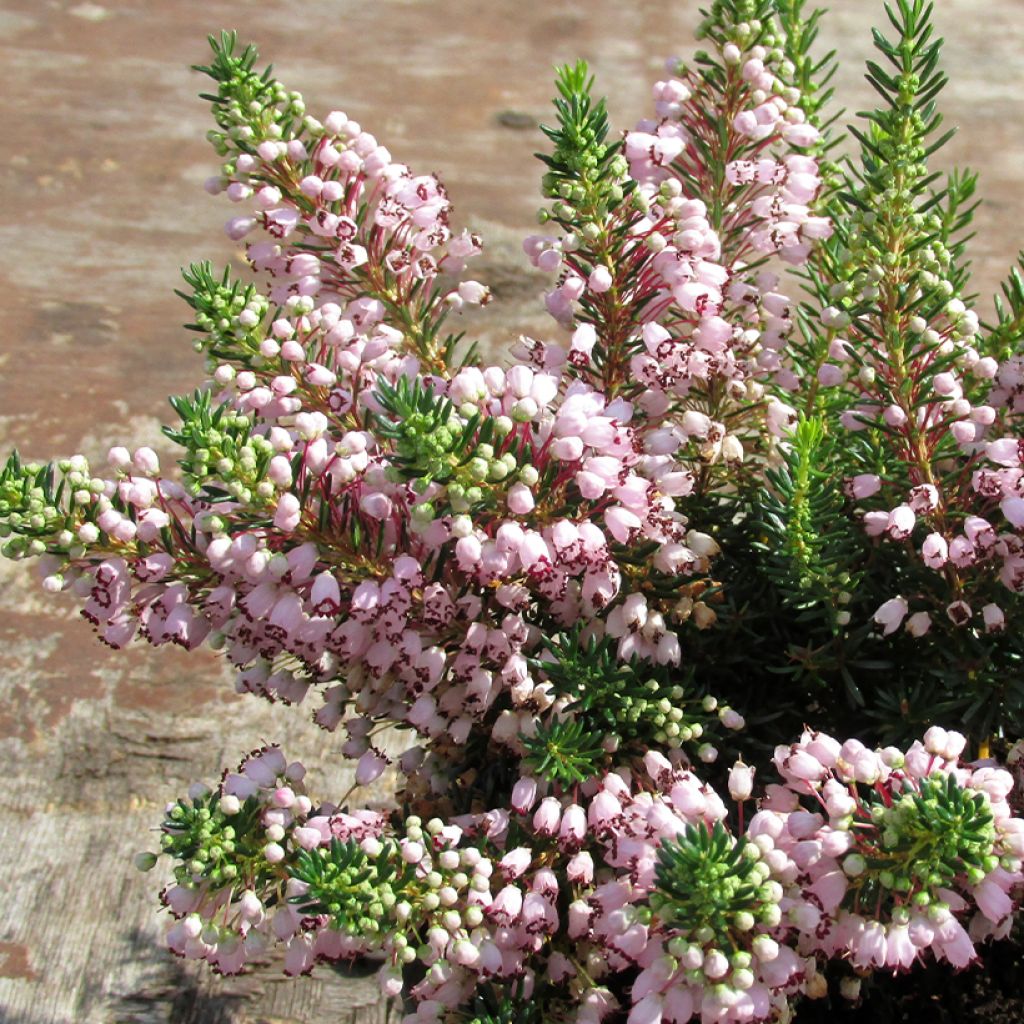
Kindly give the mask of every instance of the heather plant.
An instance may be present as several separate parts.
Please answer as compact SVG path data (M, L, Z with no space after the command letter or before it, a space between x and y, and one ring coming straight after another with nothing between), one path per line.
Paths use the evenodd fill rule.
M406 1024L788 1021L818 1001L855 1000L881 976L972 965L982 944L1010 935L1023 876L1024 829L1011 770L1024 711L1020 640L1024 558L1024 450L1016 417L1024 405L1024 278L1015 270L988 325L972 310L965 250L976 180L970 173L935 174L927 162L941 144L939 45L923 0L896 0L867 74L881 102L855 122L845 155L829 85L836 59L812 53L821 14L798 0L715 0L699 29L705 47L654 84L654 116L617 137L585 63L559 69L554 124L544 129L541 231L523 244L528 261L551 276L549 339L520 338L508 361L485 363L457 327L460 309L492 300L487 286L464 275L482 241L452 226L447 192L436 176L416 174L344 112L318 120L229 33L212 39L212 143L223 164L207 187L241 206L226 231L247 246L248 282L200 263L185 270L186 300L209 377L193 395L173 398L178 467L165 475L153 449L113 447L104 476L79 455L44 467L11 457L0 478L4 554L39 557L47 592L73 591L103 642L120 648L134 638L223 651L243 692L287 703L308 703L363 787L392 771L394 810L305 793L305 767L270 745L166 807L157 852L139 855L142 869L168 859L169 949L229 974L276 958L291 975L358 956L378 959L383 992L403 1000Z

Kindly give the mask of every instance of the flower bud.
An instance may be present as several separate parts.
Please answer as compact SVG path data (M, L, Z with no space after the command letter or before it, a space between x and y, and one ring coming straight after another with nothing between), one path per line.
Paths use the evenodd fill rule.
M733 799L739 802L747 801L752 794L755 769L744 764L742 760L738 760L729 772L728 781L729 792Z

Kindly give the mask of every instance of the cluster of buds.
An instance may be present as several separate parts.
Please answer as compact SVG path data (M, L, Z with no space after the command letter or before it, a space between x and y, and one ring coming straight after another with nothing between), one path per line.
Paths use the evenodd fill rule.
M172 950L233 973L276 943L283 945L288 973L310 970L315 963L373 952L384 959L379 978L386 995L401 991L402 969L417 962L426 974L408 993L416 1007L407 1022L448 1021L484 982L521 980L548 1005L552 1020L601 1020L620 1007L632 1021L767 1020L784 1016L794 995L823 995L823 961L843 957L859 969L909 969L929 956L963 968L975 958L975 941L1007 935L1015 905L1013 894L1023 881L1024 823L1006 803L1013 779L1005 770L960 763L964 737L935 727L907 750L870 748L811 731L774 754L782 783L769 784L746 828L729 829L727 802L685 767L651 751L632 770L620 769L567 790L530 775L517 779L507 807L433 820L314 806L301 791L302 768L271 747L253 754L213 792L200 785L167 810L160 852L173 857L175 880L164 900L177 921L168 935ZM751 772L739 765L730 777L730 792L741 805L751 796ZM157 857L145 853L139 866L150 869Z
M908 969L929 953L960 968L975 959L974 941L1008 933L1015 905L1011 893L1021 884L1024 830L1006 802L1014 783L1008 771L986 766L975 768L958 763L965 737L934 726L905 752L892 747L872 751L854 739L842 744L820 733L806 733L798 744L776 750L775 762L786 783L770 794L749 829L768 836L767 846L776 851L778 877L798 879L816 898L813 906L793 905L787 916L809 948L831 956L846 956L856 967ZM815 805L807 806L807 794L813 794Z

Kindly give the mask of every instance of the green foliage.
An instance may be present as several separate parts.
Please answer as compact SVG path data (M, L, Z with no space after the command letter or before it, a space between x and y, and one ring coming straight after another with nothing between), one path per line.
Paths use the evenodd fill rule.
M250 418L232 408L229 402L214 407L210 392L197 390L190 396L177 396L170 399L170 403L182 421L179 427L164 426L163 433L187 451L179 463L183 470L185 487L195 496L202 494L209 500L240 500L247 504L268 500L275 494L272 485L263 482L273 449L265 437L252 433Z
M535 998L527 999L524 994L522 981L517 981L509 992L509 986L500 986L493 982L485 982L478 986L473 1002L472 1015L466 1018L466 1024L544 1024L540 1013L541 1001Z
M8 458L0 471L0 537L8 538L3 546L3 555L14 558L43 554L53 542L54 537L72 525L63 507L66 488L65 479L57 480L57 467L53 464L23 463L16 450Z
M98 497L104 493L105 482L92 476L88 462L81 454L45 464L23 462L15 449L0 469L0 537L4 540L0 553L13 559L51 554L77 557L85 550L77 532L86 522L93 531ZM121 507L116 494L111 504Z
M860 714L865 700L863 690L891 680L890 665L871 644L870 616L880 603L864 584L844 591L839 568L824 580L808 579L806 589L799 584L799 574L782 547L789 525L789 509L774 499L779 493L757 491L699 502L701 527L713 535L723 549L713 566L717 595L715 624L689 635L687 665L701 688L742 711L748 727L743 734L744 752L769 754L776 743L787 742L814 715L813 721L825 730L849 730L852 710ZM871 543L845 513L836 523L814 525L823 537L844 536L862 547L865 562L853 568L858 570L875 557ZM891 587L889 562L872 563L874 586ZM849 611L851 624L838 629L837 614ZM696 520L698 505L683 505L684 513ZM831 598L822 583L827 581L839 588ZM779 520L766 529L768 511ZM787 472L785 463L776 471Z
M220 792L214 791L186 799L180 799L170 808L161 826L160 850L178 862L173 869L174 876L179 884L189 887L201 881L207 881L215 887L227 886L242 889L268 874L269 867L262 851L266 838L260 822L260 806L258 801L251 798L243 803L238 813L228 816L220 807Z
M953 435L941 425L928 429L918 417L927 406L932 419L944 415L931 382L938 373L955 369L964 347L1008 353L1024 306L1024 287L1009 279L995 339L983 340L961 300L969 285L965 246L975 207L976 176L968 172L932 173L928 160L948 139L936 102L946 80L938 65L941 49L925 0L900 0L886 8L893 32L873 34L879 58L868 65L868 79L882 100L852 132L859 143L859 158L843 166L841 186L827 195L835 234L815 251L805 278L813 299L802 304L791 352L805 386L795 397L809 423L799 425L779 467L767 471L768 487L755 497L757 571L742 558L730 560L729 547L750 541L729 525L723 537L726 605L720 612L724 628L735 628L736 616L746 616L746 630L778 638L758 645L769 672L786 676L786 698L796 699L793 684L799 682L819 715L835 708L835 722L849 728L828 693L842 684L849 708L868 714L863 727L903 741L940 715L951 716L981 736L1019 718L1019 697L1012 692L1020 655L1005 635L997 640L969 629L945 630L944 609L957 593L977 608L1001 596L962 592L949 573L926 569L913 551L931 528L950 536L962 525L959 496L970 473ZM933 484L944 498L935 516L921 518L905 544L872 542L859 519L864 510L889 510L921 483ZM900 633L882 640L871 636L870 615L895 593L933 609L936 635L912 641ZM841 480L862 473L878 474L884 483L880 497L848 504L838 497ZM837 340L846 345L848 385L822 388L815 378ZM788 56L799 73L800 2L780 3ZM970 403L984 404L988 384L958 372ZM880 414L891 407L907 425L894 427ZM850 415L865 425L859 432L848 431ZM736 701L733 687L712 682Z
M383 380L377 386L378 401L390 417L377 419L380 434L394 441L394 461L406 478L421 481L424 488L432 482L447 483L461 466L466 465L473 456L472 443L477 440L480 417L477 413L465 422L456 414L451 401L434 393L418 378L401 377L394 386ZM488 419L480 430L479 443L487 443L493 435L493 421Z
M579 717L538 725L535 736L523 738L523 745L526 752L523 763L530 772L547 780L565 786L584 782L599 775L608 756L599 736L590 732Z
M990 327L986 347L987 354L1002 362L1020 353L1020 339L1024 331L1024 261L1024 250L1018 256L1017 265L1012 268L1007 278L1001 285L1002 295L995 296L996 323Z
M950 132L925 148L925 143L941 125L942 119L936 108L935 99L947 83L947 76L937 68L943 40L935 38L931 17L933 5L922 0L897 0L895 7L887 4L885 10L896 33L894 40L873 29L874 44L892 67L891 71L874 61L867 61L868 81L883 99L882 107L864 115L869 123L869 134L852 129L861 144L866 177L881 191L892 185L913 188L926 174L925 159L948 139Z
M470 403L456 410L450 400L433 392L421 380L402 377L393 385L381 380L377 386L377 399L387 415L376 417L377 432L393 443L392 465L401 478L411 481L414 490L421 494L433 483L445 489L430 505L424 504L431 513L442 500L456 513L463 513L485 502L492 502L524 469L514 443L506 440L513 426L512 419L486 416Z
M867 328L899 364L925 353L907 350L903 333L896 325L915 315L929 319L940 312L966 279L956 265L963 252L960 234L969 222L976 179L972 174L953 174L939 188L940 174L929 172L928 159L952 137L952 130L938 134L943 120L935 101L948 79L938 66L942 40L934 37L930 5L921 0L903 0L885 8L896 34L891 40L876 30L873 39L885 62L868 61L868 80L883 100L877 109L860 114L868 122L863 130L852 125L850 130L860 144L860 163L849 165L850 179L837 201L853 209L853 217L836 218L838 230L825 254L836 259L833 292L851 316L874 313L873 321L878 322L879 299L886 287L900 289L896 306L889 301L879 324Z
M688 662L701 685L743 711L748 723L744 750L769 752L775 743L784 742L808 721L832 733L868 735L884 743L907 744L934 722L954 723L973 738L1019 734L1024 725L1024 636L1012 629L991 635L978 630L943 631L941 618L928 636L913 638L901 631L882 639L873 628L871 617L882 602L894 594L933 594L941 617L944 582L940 575L917 564L901 545L873 541L847 510L835 521L861 555L849 569L853 582L830 596L816 584L805 590L793 587L779 537L768 543L761 523L742 517L746 505L729 501L717 512L709 505L702 525L720 524L715 534L724 551L714 565L723 598L715 626L692 637ZM862 467L869 455L845 449L832 460L853 459ZM848 626L836 619L843 610L851 615ZM868 442L863 433L854 436L854 446ZM998 591L992 599L1006 601Z
M652 745L666 745L674 749L704 737L706 724L718 702L700 695L694 687L685 687L678 671L653 666L636 659L624 664L618 657L613 638L583 637L578 629L543 640L548 656L532 660L532 667L542 672L551 685L552 694L569 701L568 710L575 722L581 724L595 749L604 741L621 754L627 752L642 753Z
M1017 631L1006 631L995 636L971 631L959 631L944 642L898 644L891 663L900 665L898 676L888 675L876 693L872 694L870 728L881 740L905 742L909 736L919 736L924 728L936 722L949 722L976 739L1001 736L1014 737L1024 733L1024 637Z
M745 49L760 45L766 45L776 42L771 30L773 17L776 12L776 0L714 0L710 7L701 11L703 20L698 31L698 38L708 38L720 46L733 42ZM713 76L712 63L706 54L698 53L696 60Z
M237 34L233 31L207 37L214 57L209 65L194 65L192 69L207 75L217 83L217 94L201 94L201 98L211 102L213 115L220 131L211 131L208 136L220 155L225 156L233 151L252 152L261 141L297 136L301 131L301 121L305 108L298 93L289 93L273 76L269 66L261 73L254 69L259 53L251 43L237 53Z
M993 854L996 835L987 794L961 787L952 774L941 774L923 779L918 792L908 791L888 806L873 790L865 796L865 807L879 831L876 844L867 842L862 832L859 851L847 856L843 867L850 879L846 904L859 909L870 908L896 894L920 907L942 900L937 890L950 887L953 880L964 875L970 884L976 884L1000 864Z
M842 478L835 472L841 461L836 458L836 447L820 418L801 418L788 440L779 467L765 469L766 486L757 496L757 519L764 532L764 540L756 546L763 556L764 571L779 589L784 602L801 611L824 603L833 614L833 627L846 623L838 619L859 581L856 566L863 559L864 539L851 531L842 494Z
M775 0L776 17L781 32L783 52L792 69L791 73L784 75L788 83L799 91L801 107L809 122L821 130L826 141L821 149L826 152L837 143L839 139L832 139L830 130L843 112L838 110L827 117L823 114L836 92L831 84L838 68L837 51L831 50L821 57L813 56L812 50L819 36L820 22L827 12L822 8L817 8L808 13L805 9L805 0Z
M554 103L558 119L557 127L542 126L542 130L555 146L552 154L535 154L549 169L543 180L544 195L556 200L552 212L557 220L574 227L597 225L622 201L628 186L623 180L627 167L618 142L608 142L608 115L604 98L595 101L592 95L594 81L585 62L581 60L574 65L565 65L558 69L556 84L559 94Z
M288 898L302 914L325 914L331 917L333 927L353 936L372 936L388 931L391 911L414 877L414 869L403 861L395 844L388 841L374 858L366 854L355 840L343 842L333 838L329 848L320 847L299 853L297 862L291 869L291 876L309 885L307 892Z
M586 293L580 299L579 321L593 325L598 335L590 358L569 364L569 373L594 380L595 384L610 395L625 382L629 353L636 340L628 337L642 314L644 301L624 301L623 291L639 276L644 260L635 261L632 269L624 267L618 257L630 231L648 207L646 201L635 193L635 182L628 177L628 164L622 152L622 142L609 140L606 100L593 98L594 81L585 62L559 68L556 83L559 94L554 103L558 117L557 126L541 128L553 145L552 154L536 154L548 169L542 180L542 193L554 202L540 213L541 224L553 219L566 234L561 244L567 265L586 278L599 269L608 276L608 286L602 294Z
M674 840L665 840L659 846L655 889L650 902L656 916L676 932L679 938L704 944L713 942L718 948L731 949L739 945L738 936L750 931L759 920L770 923L777 919L777 897L771 884L766 884L767 868L760 865L757 847L743 839L735 840L719 821L710 830L703 822L698 826L688 826L685 833Z
M176 291L195 312L195 322L187 325L187 329L204 335L196 343L196 348L217 360L239 363L247 367L259 367L264 361L258 349L266 335L263 324L270 307L269 301L254 286L231 278L230 268L226 268L221 276L215 276L211 262L199 262L183 270L182 275L190 291Z

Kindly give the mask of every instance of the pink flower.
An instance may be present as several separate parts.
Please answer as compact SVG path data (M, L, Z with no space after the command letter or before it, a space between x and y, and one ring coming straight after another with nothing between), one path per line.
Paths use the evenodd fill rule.
M298 498L290 493L283 493L279 499L274 518L274 526L285 532L293 532L297 527L301 518L301 506Z
M846 874L838 869L823 873L809 885L808 890L813 893L820 903L824 913L831 914L836 910L845 895L849 883Z
M851 944L852 962L859 967L880 967L886 964L888 943L885 926L880 921L867 921L864 925L863 930L856 935Z
M1016 529L1021 529L1024 525L1024 498L1014 496L1005 499L1001 502L1000 507L1007 521Z
M663 1003L661 997L652 994L645 997L633 1006L628 1016L626 1024L661 1024L663 1017Z
M971 422L962 420L951 423L950 431L957 443L962 446L970 445L975 439L980 428Z
M910 936L909 927L905 925L890 925L888 929L886 947L886 958L885 965L896 969L909 970L914 964L917 959L918 951Z
M458 295L465 302L472 305L486 305L490 299L491 292L488 287L476 281L469 280L461 282L458 287Z
M868 536L880 536L888 527L890 520L889 514L880 510L873 510L866 513L863 518L865 530Z
M1016 467L1021 465L1021 445L1019 440L1015 438L1002 438L988 442L986 449L986 453L989 459L998 464L1010 467Z
M936 927L933 945L939 957L946 960L958 969L965 968L976 959L976 952L968 934L954 916L950 915L944 922Z
M505 854L499 862L499 867L506 878L510 881L517 879L527 870L532 862L533 855L532 850L527 847L518 847Z
M562 813L560 801L554 797L546 797L541 802L533 818L533 828L540 836L553 836L557 833Z
M356 784L361 786L370 784L382 775L389 763L388 759L381 753L372 748L362 755L358 762L355 777Z
M678 985L674 985L664 996L664 1005L667 1018L678 1023L689 1021L694 1012L694 997L689 988ZM766 1019L770 1008L765 1004L761 1012L751 1019L761 1018Z
M473 535L459 538L455 547L455 555L460 569L465 572L475 571L481 561L482 545L479 539Z
M807 839L816 834L825 822L820 814L804 811L795 811L788 816L787 823L787 829L794 838L800 840Z
M604 519L609 531L615 539L621 544L629 543L640 529L642 525L641 521L635 513L621 506L613 506L606 511Z
M729 792L733 799L740 802L749 799L752 793L755 769L746 765L741 760L736 762L728 774L728 786Z
M911 488L908 504L918 516L928 515L935 511L939 503L939 496L937 488L930 484L923 484Z
M298 827L292 832L292 836L295 842L301 847L306 850L311 850L319 846L323 841L323 837L321 833L318 829L306 827Z
M592 855L587 850L582 850L574 855L566 865L566 877L572 882L588 886L593 880L594 874L594 864Z
M487 912L495 918L508 924L514 923L522 911L523 903L523 894L521 889L510 885L501 890L487 909Z
M816 128L806 123L798 123L785 126L782 130L783 139L790 145L801 148L805 148L812 145L819 140L820 134Z
M307 972L312 966L314 962L313 939L310 934L301 934L292 938L288 943L284 964L284 972L290 976L296 976Z
M883 635L889 635L897 630L907 615L909 610L907 601L902 598L896 597L884 602L876 611L873 617L873 621L883 628Z
M683 413L680 424L682 430L686 435L701 438L706 437L711 429L711 420L707 415L696 410L688 410Z
M846 376L842 368L830 363L825 363L819 369L817 373L817 377L820 384L824 387L833 387L842 384Z
M905 627L906 631L913 637L920 637L926 635L930 629L932 624L931 616L927 612L921 611L913 614L906 620Z
M605 293L611 288L613 281L611 273L605 266L597 266L591 273L588 279L588 286L591 291L597 294Z
M368 516L377 520L385 520L391 514L393 506L391 499L385 494L378 492L370 492L362 495L359 502L361 510Z
M814 781L822 779L827 774L827 769L818 758L803 748L796 746L791 747L781 746L776 748L774 759L775 763L783 777L791 780L806 781Z
M948 558L949 548L945 539L941 534L934 532L927 536L922 545L921 552L923 560L928 567L938 570L944 566Z
M973 613L970 605L963 601L954 601L946 609L947 617L956 625L961 626L965 625L971 620Z
M564 809L559 830L559 842L564 848L573 849L582 844L586 834L586 814L582 807L574 803L569 805Z
M1004 888L1000 886L993 877L990 876L974 887L972 893L980 911L991 921L995 924L1002 922L1013 910L1013 902Z
M986 632L992 633L997 632L1001 632L1005 627L1005 616L999 605L990 603L982 607L982 614Z
M913 530L917 517L910 505L901 505L890 511L887 527L887 531L894 540L901 540L907 538Z
M587 902L582 900L575 900L568 907L568 933L570 938L575 939L583 937L590 929L591 918L594 912Z
M622 806L617 798L609 791L602 789L593 799L587 813L588 823L599 832L609 829L622 816Z
M525 484L517 482L510 487L507 497L509 510L518 515L524 515L533 510L535 502L532 492Z

